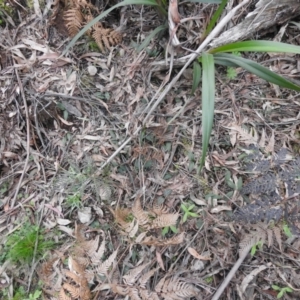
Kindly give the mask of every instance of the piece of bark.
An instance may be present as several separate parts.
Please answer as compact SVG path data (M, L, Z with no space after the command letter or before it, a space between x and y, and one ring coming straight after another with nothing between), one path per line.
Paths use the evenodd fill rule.
M282 24L295 17L300 15L300 5L299 0L260 0L256 5L256 9L252 12L247 15L243 22L232 28L224 32L209 45L214 48L224 44L247 39L256 34L275 25Z

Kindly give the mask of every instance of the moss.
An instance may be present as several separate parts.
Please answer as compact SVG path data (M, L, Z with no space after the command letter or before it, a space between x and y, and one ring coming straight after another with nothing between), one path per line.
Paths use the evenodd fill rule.
M30 263L36 254L36 259L43 256L47 250L53 248L54 242L46 239L45 233L43 230L39 230L38 226L32 225L30 223L26 222L21 228L9 236L6 242L4 251L5 255L5 259L9 259L11 261L15 263L19 262L22 263ZM36 246L36 252L34 251Z

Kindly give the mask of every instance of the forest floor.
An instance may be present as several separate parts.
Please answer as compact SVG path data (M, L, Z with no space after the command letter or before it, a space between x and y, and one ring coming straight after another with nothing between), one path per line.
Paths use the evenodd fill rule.
M68 33L88 21L77 15L106 10L113 5L108 1L99 1L97 8L95 3L80 1L68 15L62 1L35 1L29 2L10 1L0 7L0 170L0 299L191 299L212 299L213 295L237 261L240 253L254 237L259 238L219 299L300 299L300 240L297 226L300 170L300 105L299 94L273 85L240 68L217 67L215 113L212 134L204 167L199 169L202 150L201 103L201 84L192 94L193 66L189 67L151 114L146 126L141 126L145 113L151 109L150 101L166 80L170 65L164 66L166 48L169 42L168 30L159 31L141 51L141 45L157 27L168 24L162 13L150 6L130 5L113 10L91 34L82 36L65 55L61 55L71 40ZM219 5L186 1L178 6L181 17L201 16L179 26L177 35L187 49L198 49L205 27ZM246 57L297 83L300 76L299 56L261 53L240 53ZM299 45L299 23L295 20L260 33L259 39L274 40L280 31L282 42ZM233 27L252 11L257 1L252 1L227 26ZM174 58L190 54L180 48ZM174 66L170 77L174 79L180 67ZM230 1L231 8L240 1ZM127 145L117 150L128 139Z

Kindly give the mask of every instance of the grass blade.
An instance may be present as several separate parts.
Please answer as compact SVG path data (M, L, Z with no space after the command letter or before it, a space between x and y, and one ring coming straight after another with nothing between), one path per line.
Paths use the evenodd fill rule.
M148 35L137 49L137 52L140 52L141 51L148 46L152 38L158 33L163 30L167 29L168 27L166 25L163 25L159 26Z
M207 53L203 53L202 58L202 70L203 68L202 75L202 154L200 166L200 171L204 164L207 151L211 134L213 122L214 114L215 89L215 70L214 59L213 55Z
M154 0L125 0L121 2L108 9L101 13L101 14L91 21L80 30L73 38L67 46L65 50L63 51L62 56L66 54L70 48L74 46L77 40L88 30L103 18L107 16L111 11L119 7L125 6L128 5L141 5L158 6L158 3Z
M244 58L229 54L215 54L216 62L220 61L219 60L219 58L222 62L226 62L232 63L245 69L250 72L267 81L282 87L285 88L297 91L300 91L300 86L299 86L284 78L266 68L255 62Z
M193 95L195 91L199 84L201 80L201 67L199 63L197 62L199 61L194 61L193 66L193 77L192 92L191 92Z
M217 4L219 4L223 1L221 0L189 0L189 2L202 3Z
M211 32L219 18L223 11L228 1L229 0L222 0L221 4L220 5L216 11L213 15L208 25L204 34L204 38L205 37Z
M271 41L266 41L260 40L262 41L249 40L251 41L246 41L236 42L224 45L211 50L208 52L210 53L235 52L247 52L251 51L260 52L276 52L281 53L279 52L290 53L295 53L300 54L300 46L297 46L289 44L279 42Z

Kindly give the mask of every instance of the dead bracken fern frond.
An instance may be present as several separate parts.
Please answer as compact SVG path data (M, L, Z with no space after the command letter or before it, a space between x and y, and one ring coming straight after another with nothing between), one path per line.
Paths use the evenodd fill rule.
M166 205L162 204L157 204L155 203L152 208L151 212L155 215L159 216L165 214L169 213L169 209Z
M165 227L172 226L176 225L177 220L179 216L178 212L177 214L163 214L154 219L151 225L150 224L150 229L161 228Z
M145 268L151 263L149 262L130 270L128 274L123 276L123 280L125 284L131 286L136 282L138 277L140 277L140 275Z
M46 262L42 268L42 271L50 277L44 279L45 284L43 288L49 295L58 295L59 299L68 299L73 300L77 299L84 300L88 300L92 299L92 294L89 286L100 276L107 276L108 271L116 260L118 248L105 259L103 259L106 249L104 232L100 230L100 234L89 240L85 236L86 225L76 225L74 234L76 239L73 248L68 250L69 255L68 264L68 269L65 268L63 264L63 254L61 259L56 257L49 260L49 262ZM60 260L60 269L59 266L52 267ZM48 273L51 272L56 275L56 279L52 278L53 276ZM55 273L52 269L59 270L60 274ZM100 242L101 235L103 240ZM56 285L58 281L59 286Z
M179 278L175 276L168 279L164 280L162 285L160 281L155 288L155 290L162 298L167 299L188 299L192 297L193 297L199 293L199 291L195 286L191 284L186 282L183 278Z
M102 263L97 267L96 266L96 271L98 275L103 275L107 274L108 269L109 269L115 260L117 255L118 249L117 249Z
M137 197L134 202L132 209L132 213L133 215L137 220L140 226L144 227L148 227L150 220L148 212L144 211L141 204L140 197Z
M149 270L145 272L145 268L146 270L151 263L146 263L131 270L127 274L122 277L123 283L118 284L116 283L108 285L109 287L113 293L117 294L121 296L129 296L133 300L157 300L161 299L178 300L188 299L198 294L199 290L194 285L189 283L183 278L177 276L173 276L167 275L160 280L156 285L153 291L147 290L146 285L147 281L154 275L159 268ZM99 289L106 289L107 285L104 287Z
M143 239L140 243L143 245L154 246L167 246L181 244L184 240L184 233L182 233L177 235L176 235L173 237L166 239L157 238L153 236L148 236Z
M155 237L152 233L147 236L150 231L154 231L162 228L176 225L179 215L178 213L168 213L169 209L162 205L158 206L157 205L147 210L143 210L139 195L135 200L133 204L132 209L125 208L121 208L117 207L114 211L110 209L114 216L116 222L119 226L122 233L126 235L130 238L135 238L135 243L152 246L166 246L179 244L183 242L184 238L183 232L180 234L168 239L159 238ZM137 232L139 234L136 236Z
M88 300L91 298L91 293L88 282L85 275L85 270L84 266L81 266L74 258L70 257L69 258L69 266L70 270L64 270L64 273L66 277L66 281L62 284L61 290L67 291L70 295L72 300L73 299L77 299ZM67 293L60 292L61 295L65 295Z
M67 29L70 36L71 37L75 36L79 31L81 28L84 21L83 15L78 7L67 10L64 14L64 18Z
M94 30L95 31L91 34L100 49L103 53L105 50L105 46L108 50L109 49L113 46L118 44L122 41L122 37L120 33L112 29L107 28L103 28L101 24L99 23L97 27L95 25Z
M59 293L59 300L72 300L71 297L68 296L64 290L65 289L61 289Z
M69 0L66 5L67 9L64 13L64 19L68 32L71 37L75 36L82 28L94 18L93 14L98 15L99 13L97 8L93 4L88 1L84 0ZM102 24L98 22L91 28L86 32L87 35L92 37L95 41L102 52L106 49L110 49L111 47L121 43L122 39L121 33L110 28L104 28Z
M239 252L240 257L246 248L247 250L248 246L250 246L257 245L255 244L261 243L261 245L265 244L267 240L268 241L268 245L266 246L270 247L273 246L274 242L274 237L279 246L280 250L282 249L282 245L281 232L280 228L276 226L272 226L262 223L258 223L260 224L252 225L251 227L251 231L247 234L245 236L242 240L239 245L240 250L239 251Z

